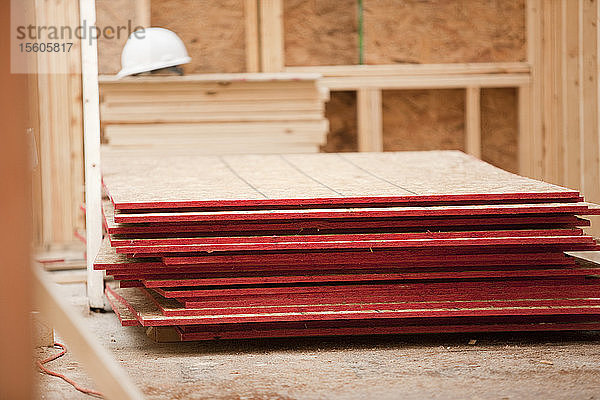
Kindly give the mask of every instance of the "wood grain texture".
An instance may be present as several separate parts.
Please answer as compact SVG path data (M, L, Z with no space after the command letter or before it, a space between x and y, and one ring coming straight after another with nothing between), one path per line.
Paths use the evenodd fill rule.
M151 16L153 26L160 26L174 31L181 37L192 59L192 63L184 65L184 72L189 73L234 72L244 72L246 67L245 56L245 38L244 9L243 0L226 0L217 2L192 0L151 0Z

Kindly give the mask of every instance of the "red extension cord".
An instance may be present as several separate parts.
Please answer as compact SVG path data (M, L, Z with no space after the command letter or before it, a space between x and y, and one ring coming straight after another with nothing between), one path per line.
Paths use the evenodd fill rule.
M41 371L49 375L61 378L63 380L71 385L77 390L83 393L96 397L102 398L104 397L100 392L84 388L80 386L74 381L59 373L50 370L42 365L62 357L67 351L66 346L60 343L56 342L53 345L62 348L61 352L57 354L43 360L36 361L37 365Z

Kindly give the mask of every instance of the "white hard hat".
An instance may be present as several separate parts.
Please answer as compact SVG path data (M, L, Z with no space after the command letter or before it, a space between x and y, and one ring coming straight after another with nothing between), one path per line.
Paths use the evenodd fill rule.
M118 78L140 73L188 63L191 61L183 42L174 32L163 28L156 28L145 28L132 33L129 37L122 51L121 62L122 69L117 75Z

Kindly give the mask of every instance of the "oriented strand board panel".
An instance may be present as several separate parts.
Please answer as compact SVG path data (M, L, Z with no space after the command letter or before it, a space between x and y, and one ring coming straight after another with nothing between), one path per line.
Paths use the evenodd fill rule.
M384 149L388 151L415 150L452 149L465 150L465 90L416 90L398 91L390 90L383 92ZM517 172L518 126L517 99L516 89L507 88L481 90L481 113L482 159L494 165L511 172ZM335 146L335 140L331 145L329 141L343 136L332 129L327 146ZM333 123L336 117L332 116L332 128L339 125ZM350 130L340 130L345 133Z
M383 91L383 109L384 151L423 150L464 150L465 146L464 127L465 116L464 90L456 89L452 90L387 90Z
M483 160L508 171L518 173L518 122L519 124L518 108L517 89L511 88L490 88L481 90L481 122L482 158Z
M329 121L329 130L326 144L321 147L321 150L325 152L354 152L358 151L357 116L357 96L355 91L336 91L330 93L330 99L326 104L325 116Z
M509 230L487 231L445 232L399 233L353 234L297 235L241 236L208 237L204 236L151 238L136 239L124 238L111 238L112 247L129 246L177 245L196 244L226 244L249 243L318 242L331 242L344 241L349 242L379 240L424 239L431 238L463 238L486 237L520 237L543 236L574 236L583 234L582 229L550 229L546 230Z
M117 253L164 254L172 253L197 252L209 254L215 252L243 252L249 254L253 252L290 251L300 252L305 251L322 251L326 258L328 252L333 251L357 250L368 251L373 251L377 249L394 249L429 248L434 249L444 247L457 249L463 246L475 247L492 246L554 246L559 249L570 250L570 245L575 249L590 250L596 250L600 248L595 246L592 236L562 236L558 237L535 237L473 238L439 239L389 240L378 240L354 242L344 242L274 243L211 244L178 245L160 246L129 246L117 247Z
M330 65L345 65L358 63L357 1L353 0L318 0L314 1L296 0L284 0L284 18L285 66Z
M184 66L184 72L189 73L232 72L242 72L246 70L245 51L245 40L244 7L243 0L223 0L219 1L199 0L151 0L151 14L152 26L163 27L174 31L182 38L190 55L192 62Z
M354 320L394 318L423 318L490 316L498 316L584 314L599 314L600 306L596 305L591 302L587 305L543 306L537 306L526 303L520 306L496 307L470 307L449 309L445 308L427 308L423 309L416 306L408 309L401 305L395 304L389 304L386 310L379 307L365 307L343 313L313 311L309 312L295 312L240 314L207 315L199 316L164 316L157 305L149 301L142 289L137 288L109 290L114 296L118 300L137 316L138 321L144 326L186 325L240 323L297 321ZM555 291L559 296L564 294L558 287ZM584 293L583 289L576 292Z
M503 215L558 214L596 215L597 211L587 207L586 203L543 203L539 204L508 204L486 205L448 206L416 207L385 207L325 208L246 210L200 211L144 212L140 213L132 212L119 213L115 215L115 223L165 223L198 222L214 223L235 222L243 223L250 222L273 222L307 220L344 220L350 222L358 218L364 220L388 218L388 219L405 218L469 216L482 217L488 215L496 216Z
M365 55L367 64L415 63L489 62L525 61L525 0L401 0L372 0L364 2L365 36Z
M452 200L476 200L550 198L578 198L577 191L514 175L459 152L339 153L331 154L200 156L182 153L152 157L133 151L129 153L105 151L103 155L103 179L108 192L117 209L188 207L215 207L240 206L261 207L305 205L400 203Z
M121 55L123 47L127 41L129 32L124 30L118 31L118 26L123 26L128 27L130 22L134 28L137 24L136 11L135 3L139 0L96 0L97 26L103 29L106 27L117 27L114 33L115 37L110 39L103 35L98 40L98 70L99 74L116 74L121 68Z

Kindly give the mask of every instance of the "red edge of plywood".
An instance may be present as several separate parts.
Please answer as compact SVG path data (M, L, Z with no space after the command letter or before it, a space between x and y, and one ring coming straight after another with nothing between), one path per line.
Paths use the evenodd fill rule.
M337 198L283 199L247 200L226 200L192 201L138 202L116 202L105 185L106 191L116 210L188 208L203 208L270 207L341 205L348 204L387 204L394 203L403 204L417 201L424 202L433 202L446 201L450 202L486 200L491 201L541 199L570 199L577 200L581 197L579 191L549 192L532 192L484 194L436 195L426 195L379 197L353 197Z

